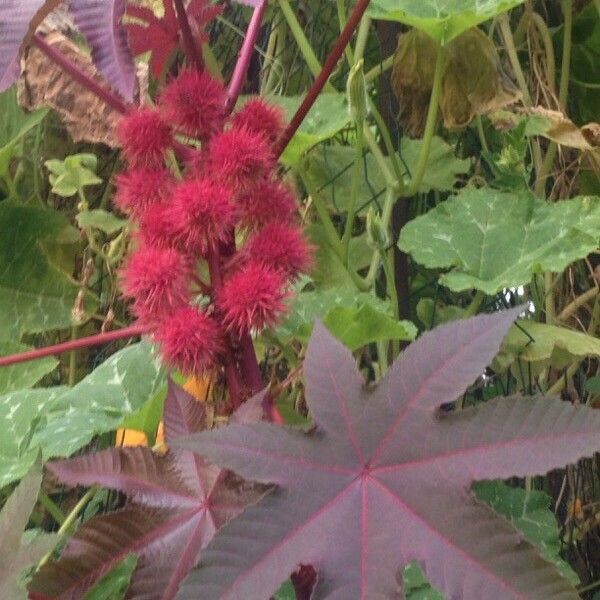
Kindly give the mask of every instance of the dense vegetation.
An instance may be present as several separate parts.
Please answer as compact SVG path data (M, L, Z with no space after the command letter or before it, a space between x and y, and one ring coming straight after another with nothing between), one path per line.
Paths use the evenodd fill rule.
M600 599L600 413L595 412L600 396L600 0L234 0L4 0L0 16L0 598L101 600L379 598Z

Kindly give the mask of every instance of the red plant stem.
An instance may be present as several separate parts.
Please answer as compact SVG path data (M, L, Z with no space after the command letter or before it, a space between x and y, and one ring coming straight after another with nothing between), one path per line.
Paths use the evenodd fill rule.
M99 84L76 64L71 61L61 52L46 42L42 36L35 34L32 39L33 44L45 54L49 58L59 66L75 80L101 99L108 105L121 114L126 114L133 107L114 93Z
M295 114L279 142L276 155L280 156L283 152L291 139L306 117L336 66L351 38L371 0L359 0L356 5L345 27L326 60L321 71L308 92L304 100Z
M253 51L268 4L268 0L261 0L260 4L255 8L247 30L229 86L226 103L226 108L228 113L233 110L241 92L246 78Z
M174 0L175 7L178 21L182 36L182 42L185 54L188 60L197 70L201 71L204 67L201 53L195 42L188 18L187 12L183 3L183 0Z
M52 355L104 344L117 340L131 337L135 337L149 332L149 327L138 324L137 324L111 332L103 333L78 339L46 347L4 357L0 357L0 367L7 366L43 358Z
M243 400L242 386L240 379L240 375L237 368L231 343L229 339L225 339L225 354L223 358L224 371L231 402L233 410L237 409L241 404ZM209 253L208 260L209 271L210 275L213 295L213 301L218 294L222 286L222 278L219 252L215 250Z

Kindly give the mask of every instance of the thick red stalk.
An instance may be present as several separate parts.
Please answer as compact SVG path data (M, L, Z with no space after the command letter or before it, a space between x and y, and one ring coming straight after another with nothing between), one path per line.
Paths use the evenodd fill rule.
M240 375L238 370L229 336L226 337L225 344L226 349L223 361L224 371L231 402L233 410L237 409L241 404L243 400L242 387L240 380ZM222 286L222 278L220 260L220 255L218 251L211 251L208 257L208 263L211 281L213 296L214 301Z
M56 354L62 353L104 344L117 340L141 335L149 332L149 328L146 326L135 324L134 325L111 332L103 333L78 339L46 347L4 357L0 357L0 367L7 366L39 359Z
M59 66L74 79L101 99L108 105L122 114L125 114L133 107L114 93L100 85L77 65L71 61L63 54L58 50L47 43L40 34L35 34L32 39L33 44L39 48L44 54Z
M255 8L247 30L229 86L226 104L227 111L230 112L233 110L241 92L246 78L253 51L268 4L268 0L261 0L260 4Z
M359 0L356 5L345 27L326 60L321 71L308 92L304 100L292 119L281 139L277 151L277 156L281 155L291 139L306 117L331 75L342 55L370 2L370 0Z
M188 60L193 67L200 71L204 67L200 50L197 46L189 23L187 12L184 5L183 0L173 0L182 37L182 43L185 54Z

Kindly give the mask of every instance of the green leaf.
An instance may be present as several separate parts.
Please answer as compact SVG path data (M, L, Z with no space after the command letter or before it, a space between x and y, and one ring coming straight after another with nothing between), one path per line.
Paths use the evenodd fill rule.
M307 154L301 166L323 199L331 207L338 212L346 212L351 196L352 176L355 154L355 150L352 146L330 145L320 145ZM460 159L455 156L453 148L437 135L433 139L425 177L419 189L422 194L433 190L440 191L452 191L459 175L466 175L470 170L472 162L468 159ZM362 159L358 190L358 207L366 208L368 203L380 197L386 188L386 182L374 157L369 153ZM399 156L401 165L406 166L405 175L415 172L422 141L402 137Z
M10 201L5 201L0 204L0 297L0 339L19 339L24 332L38 332L69 327L72 322L72 310L79 288L49 261L43 250L43 245L47 242L55 245L68 245L79 235L62 214L45 208L21 205ZM96 307L89 297L86 302L86 308L91 312Z
M25 113L19 106L16 96L16 87L13 86L0 95L0 176L6 174L8 168L11 160L15 155L17 151L16 145L21 139L41 122L48 113L48 109L42 109L29 113Z
M585 387L586 391L592 394L596 395L600 394L600 376L595 376L586 380Z
M474 288L492 295L506 288L528 284L534 273L543 271L560 272L572 262L585 257L597 248L600 237L600 200L594 197L581 197L549 204L527 193L511 193L486 188L478 190L468 189L440 204L432 210L408 223L402 230L398 245L418 262L431 269L452 269L440 277L440 283L457 292Z
M0 394L4 394L15 390L33 387L43 376L51 372L59 363L55 358L47 357L42 359L0 368ZM12 354L24 352L32 349L31 347L17 342L5 340L7 341L0 341L0 356L6 356Z
M158 358L154 354L152 346L145 341L126 348L112 356L73 388L68 390L54 401L46 414L47 424L35 432L31 443L42 447L45 457L65 457L69 456L91 441L94 436L120 427L125 418L138 411L150 400L154 397L165 384L165 377Z
M453 147L436 135L432 140L431 147L424 178L418 190L421 194L433 191L451 191L456 184L458 176L467 174L471 168L471 159L457 159ZM422 144L422 139L411 139L403 136L400 146L400 156L411 174L415 172Z
M2 540L2 554L0 558L0 598L14 600L26 600L27 594L21 582L22 572L37 562L49 551L55 546L58 540L57 536L51 535L36 536L33 540L23 544L24 531L36 502L42 479L42 470L38 455L34 460L35 464L27 475L19 484L4 505L0 513L0 540Z
M308 341L312 332L313 323L316 319L325 320L330 312L340 307L350 308L356 310L363 306L369 304L380 314L391 317L392 311L390 305L368 293L358 292L352 287L342 286L323 290L299 292L295 297L287 317L283 324L276 328L275 332L278 338L286 344L294 338L304 342Z
M296 595L293 584L289 580L283 584L283 585L274 596L274 600L296 600Z
M102 183L102 180L96 176L95 171L97 167L97 157L93 154L84 153L68 156L62 161L55 159L46 161L45 165L50 172L49 180L52 186L52 192L63 197L69 197L84 191L85 187Z
M143 431L146 435L150 446L154 446L158 426L162 418L164 403L167 391L167 387L165 384L150 400L143 404L142 408L135 413L125 419L120 427L132 429L138 431Z
M415 339L417 332L416 326L408 321L398 321L373 307L369 304L363 304L359 308L335 307L328 312L323 321L327 328L345 345L353 351L358 349L369 343L380 341L397 340L409 341Z
M281 158L282 162L289 167L297 164L303 154L309 149L319 143L331 138L350 123L351 119L344 94L332 93L323 93L318 98L285 150ZM292 117L304 99L304 95L291 97L279 96L272 96L268 99L283 108L288 118Z
M590 356L600 356L600 340L585 333L567 329L562 327L526 320L522 320L510 329L501 346L501 352L527 362L549 364L556 368L562 368L577 358L584 358Z
M421 322L426 328L431 329L441 324L467 317L466 309L453 305L446 305L440 301L436 302L430 298L421 298L418 303L416 309L417 316Z
M96 584L85 594L84 600L122 600L126 593L130 583L132 575L137 565L138 559L136 555L130 554L118 564L115 568L98 580Z
M579 578L566 561L561 558L559 553L561 547L556 519L550 508L552 499L546 493L534 490L529 491L519 488L513 488L500 481L487 481L474 484L473 489L477 497L499 513L506 517L521 531L529 541L539 547L544 558L555 565L561 572L574 585L579 584Z
M463 32L522 3L525 0L372 0L369 9L369 13L372 18L397 21L415 27L428 34L441 44L444 45Z
M100 209L81 211L77 216L78 225L83 229L90 228L99 230L109 235L117 232L125 227L128 223L127 219L122 219L107 211Z
M153 400L165 385L165 375L149 343L142 342L130 346L116 353L73 388L63 387L17 391L0 396L0 430L6 433L0 437L0 487L23 477L35 460L40 448L45 459L69 456L90 442L94 436L116 430L127 417L139 411L149 402Z

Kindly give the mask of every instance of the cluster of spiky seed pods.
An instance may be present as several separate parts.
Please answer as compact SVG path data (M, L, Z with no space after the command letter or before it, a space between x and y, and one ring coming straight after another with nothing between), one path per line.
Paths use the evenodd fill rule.
M115 203L136 225L132 251L121 273L123 293L132 300L132 310L139 321L150 326L167 362L187 374L201 374L217 364L225 348L251 332L273 325L284 314L293 280L311 266L311 250L297 222L297 205L294 190L278 177L275 148L285 125L281 111L259 99L251 100L230 117L225 112L225 88L206 73L186 70L163 89L156 107L143 107L127 115L120 124L119 133L129 169L118 177ZM193 146L181 171L172 149L186 141Z

